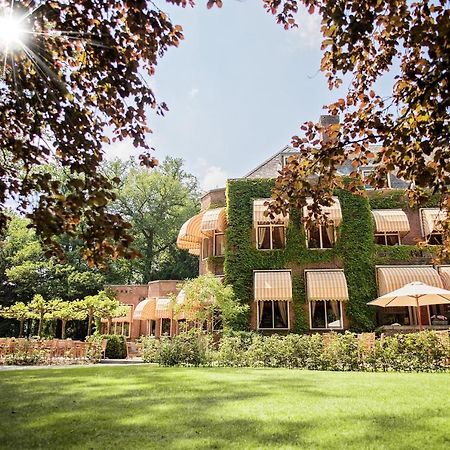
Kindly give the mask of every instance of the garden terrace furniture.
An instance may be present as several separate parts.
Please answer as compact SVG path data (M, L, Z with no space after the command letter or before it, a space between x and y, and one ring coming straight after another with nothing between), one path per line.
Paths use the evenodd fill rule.
M126 346L127 348L127 359L128 359L141 356L142 345L135 342L127 342Z
M101 347L102 359L106 359L106 350L108 341L107 339L103 339L101 343Z

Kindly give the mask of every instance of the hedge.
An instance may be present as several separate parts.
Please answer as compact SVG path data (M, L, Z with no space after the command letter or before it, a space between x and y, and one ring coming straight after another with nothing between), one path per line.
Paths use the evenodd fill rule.
M143 339L143 359L147 362L155 362L165 366L189 366L264 367L336 371L398 371L433 372L450 370L450 341L429 330L417 333L407 334L399 334L370 342L360 338L355 334L348 332L341 334L332 333L324 335L317 334L309 335L290 334L285 336L275 334L270 336L265 336L254 332L238 333L223 337L216 348L207 336L188 334L177 336L171 339L166 338L159 341L153 338Z

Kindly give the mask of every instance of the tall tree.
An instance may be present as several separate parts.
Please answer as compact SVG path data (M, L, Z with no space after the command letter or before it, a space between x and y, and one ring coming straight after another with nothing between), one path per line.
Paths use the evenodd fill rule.
M312 196L316 204L327 205L334 188L343 186L343 181L338 172L342 164L351 163L353 169L348 187L356 193L361 193L363 184L370 184L376 188L385 187L387 173L394 172L409 183L408 194L411 204L419 204L434 192L440 194L443 208L450 208L450 115L450 11L448 1L406 0L373 1L337 0L264 0L265 5L285 28L296 26L296 15L300 7L306 7L310 14L317 13L321 16L322 46L323 54L321 69L327 78L330 89L340 87L344 75L351 80L346 95L327 107L328 113L341 118L340 124L325 126L309 122L302 125L303 136L293 136L293 145L299 149L300 157L286 166L278 179L274 197L278 198L273 210L279 212L289 207L303 207L307 196ZM377 92L378 83L389 71L396 74L390 95L386 97ZM450 256L450 218L444 221L446 254ZM376 171L367 179L363 179L361 168L369 163L378 165ZM375 153L370 144L377 144L381 147Z
M150 0L78 0L74 1L0 0L0 15L3 27L10 29L10 33L3 33L0 45L1 65L0 103L0 229L5 227L8 217L4 210L5 204L13 198L19 198L19 209L27 215L40 236L58 252L61 246L53 237L66 233L81 236L85 256L92 264L102 261L105 255L134 256L130 248L131 238L127 232L128 226L120 215L109 212L106 204L114 199L113 184L98 170L103 158L102 144L110 141L109 135L118 140L129 138L144 151L140 158L142 164L152 168L156 162L150 152L151 148L146 138L150 130L147 124L147 111L153 110L162 115L167 108L164 103L158 103L147 79L154 73L158 58L163 56L169 47L177 46L183 37L181 27L171 23L168 16ZM65 187L48 172L35 169L53 160L62 167L69 168ZM185 6L186 0L169 0L173 3Z
M114 212L121 215L132 224L132 232L134 239L134 246L142 256L128 264L129 276L129 281L145 283L165 274L172 276L175 271L169 269L178 267L180 260L185 263L186 276L194 276L197 269L197 263L196 259L177 249L175 244L178 233L182 223L198 211L198 202L199 192L196 178L183 170L183 163L181 159L167 157L157 168L150 171L141 167L132 159L126 163L116 161L106 167L106 171L115 176L121 173L121 182L116 193L117 199L112 205Z

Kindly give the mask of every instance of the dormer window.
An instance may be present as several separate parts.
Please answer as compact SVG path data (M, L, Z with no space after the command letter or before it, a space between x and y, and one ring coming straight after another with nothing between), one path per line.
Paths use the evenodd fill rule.
M362 180L365 183L364 186L366 190L374 190L374 187L370 184L366 182L369 177L374 175L376 171L376 167L366 167L360 170L361 174ZM391 188L391 184L390 175L388 172L386 175L386 181L384 185L384 188Z

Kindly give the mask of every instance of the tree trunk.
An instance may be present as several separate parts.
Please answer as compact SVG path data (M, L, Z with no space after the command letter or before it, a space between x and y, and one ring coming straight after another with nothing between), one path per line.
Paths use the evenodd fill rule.
M43 314L41 314L39 318L38 332L38 336L41 337L42 333L43 321Z
M22 338L23 337L23 333L24 323L25 319L20 319L22 320L19 320L20 325L19 332L19 338Z
M65 339L65 335L67 320L62 319L61 322L61 338L64 339Z
M90 336L91 334L92 329L92 325L93 313L90 311L88 315L88 325L87 336Z

